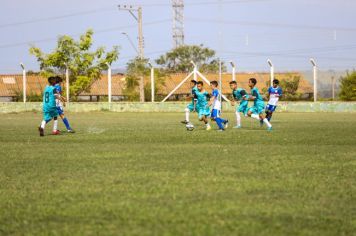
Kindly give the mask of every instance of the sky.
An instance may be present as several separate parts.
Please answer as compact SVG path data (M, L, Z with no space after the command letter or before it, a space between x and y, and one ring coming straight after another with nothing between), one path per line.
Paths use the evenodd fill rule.
M356 68L356 0L212 0L186 0L184 14L185 44L202 44L217 51L217 55L228 65L231 60L237 64L237 70L246 72L269 71L267 59L271 59L277 71L311 70L309 59L314 57L321 70L348 70ZM136 56L136 52L122 32L126 32L137 46L137 25L134 18L126 11L119 11L117 4L130 4L143 7L143 28L146 57L152 61L173 48L172 29L172 19L173 13L170 0L60 0L0 0L0 74L9 73L21 73L20 62L24 63L27 69L35 71L39 69L35 57L29 54L30 44L49 52L55 48L57 36L70 35L76 38L90 28L94 30L94 47L104 46L109 50L115 45L121 46L119 60L113 64L113 68L124 68L128 61Z

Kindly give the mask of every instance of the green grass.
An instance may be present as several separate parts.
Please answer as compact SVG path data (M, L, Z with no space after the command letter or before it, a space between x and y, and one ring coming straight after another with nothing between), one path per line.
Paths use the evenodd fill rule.
M244 129L236 130L230 129L223 133L203 130L199 127L190 133L179 123L184 114L101 113L73 113L68 115L78 133L72 135L38 137L37 127L42 114L30 113L0 115L0 235L212 235L356 235L356 114L319 113L315 114L276 114L274 118L274 131L270 133L258 127L258 122L243 119ZM234 120L233 114L226 114L230 121ZM51 123L46 129L49 134Z

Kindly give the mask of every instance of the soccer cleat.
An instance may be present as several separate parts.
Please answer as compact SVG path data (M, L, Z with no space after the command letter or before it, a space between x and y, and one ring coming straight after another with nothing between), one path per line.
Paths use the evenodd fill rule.
M44 129L40 127L38 129L41 137L44 136Z
M224 128L227 129L228 127L228 125L229 121L227 119L224 123Z
M74 133L76 132L72 129L66 131L69 133Z
M226 131L223 129L219 129L216 131L221 132Z
M52 135L60 135L60 131L58 130L54 131L52 131Z
M268 131L272 131L272 127L268 127L267 130Z
M237 125L232 128L236 129L240 129L241 127L241 125Z
M182 124L189 124L189 121L183 120L185 121L181 121Z
M206 129L207 131L211 130L211 126L210 125L206 127Z

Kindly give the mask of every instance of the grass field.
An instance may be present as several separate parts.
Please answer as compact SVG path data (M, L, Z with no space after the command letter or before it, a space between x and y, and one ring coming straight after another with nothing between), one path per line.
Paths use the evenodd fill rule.
M338 114L334 113L276 114L274 118L274 131L270 132L260 129L257 123L243 119L245 128L240 130L229 129L225 132L207 131L198 128L190 133L178 122L183 118L182 114L97 113L71 113L69 118L78 133L39 138L37 130L41 117L40 113L0 114L0 235L212 235L356 235L356 114ZM233 114L227 114L228 119L234 121ZM48 134L53 123L46 128Z

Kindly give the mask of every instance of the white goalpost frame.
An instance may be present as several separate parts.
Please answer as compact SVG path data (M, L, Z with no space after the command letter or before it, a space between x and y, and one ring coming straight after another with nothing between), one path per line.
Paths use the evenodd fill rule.
M192 72L184 79L167 95L162 101L163 102L164 102L178 89L195 73L195 71L194 71Z
M192 72L185 78L169 93L161 102L164 102L177 90L192 76L193 76L194 80L197 81L198 76L206 83L210 86L210 82L202 73L197 70L197 67L195 63L194 62L190 62L193 64L194 68ZM222 94L222 92L221 92L221 96L225 101L230 102L225 95ZM221 84L220 85L221 87Z

